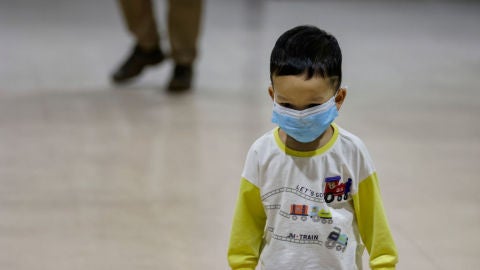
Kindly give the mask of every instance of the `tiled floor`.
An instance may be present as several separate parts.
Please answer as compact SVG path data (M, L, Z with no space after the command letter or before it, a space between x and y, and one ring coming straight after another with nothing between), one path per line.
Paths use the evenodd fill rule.
M270 123L271 103L267 95L269 54L275 40L286 29L299 24L315 24L335 34L343 48L345 81L349 88L349 94L337 123L361 137L368 146L377 166L386 208L400 254L399 269L477 269L480 262L480 181L480 90L480 3L458 1L259 1L207 0L194 90L184 95L169 95L164 90L171 68L170 63L149 71L133 84L117 89L109 84L108 75L132 45L114 1L42 1L0 1L0 269L16 270L43 269L226 269L226 248L235 198L246 151L256 138L274 126ZM157 8L161 24L165 18L162 0Z

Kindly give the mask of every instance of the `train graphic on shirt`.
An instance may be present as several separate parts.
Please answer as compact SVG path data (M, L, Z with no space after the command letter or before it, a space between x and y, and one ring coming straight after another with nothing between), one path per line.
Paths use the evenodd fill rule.
M323 246L329 249L344 253L347 247L349 238L346 234L342 234L340 228L335 226L331 232L330 232L325 241L321 239L321 235L316 233L312 234L297 233L293 232L286 235L280 235L275 233L273 228L269 227L268 229L272 234L272 239L280 241L289 242L297 244L308 245L318 245Z
M301 204L291 204L290 208L290 212L289 214L292 219L292 220L296 220L299 216L302 221L306 221L309 216L314 222L318 222L320 221L324 224L329 223L327 224L331 224L333 223L332 219L332 215L330 211L327 209L321 208L317 206L312 206Z
M324 192L317 192L307 187L299 186L298 184L296 188L286 187L282 187L269 191L262 195L261 199L264 201L273 196L283 193L291 193L303 198L306 200L313 202L320 203L324 202L329 203L333 202L336 199L339 203L343 200L348 200L352 187L352 179L350 178L345 182L341 182L342 177L339 175L331 177L326 177L324 181L325 185Z
M351 190L352 183L352 179L348 177L348 181L340 183L341 177L342 176L332 176L334 177L329 177L325 178L325 180L324 199L326 203L331 203L335 198L336 197L339 202L343 200L347 200L350 192Z
M325 247L331 249L335 248L338 252L339 251L345 252L348 242L348 237L346 234L342 234L340 228L338 227L334 227L332 232L328 235L327 239L325 242Z

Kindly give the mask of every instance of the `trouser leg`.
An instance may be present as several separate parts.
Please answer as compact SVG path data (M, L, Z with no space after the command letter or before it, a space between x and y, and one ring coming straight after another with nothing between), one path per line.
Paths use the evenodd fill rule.
M118 0L125 22L130 32L135 38L137 43L142 49L149 50L159 46L159 37L153 8L153 4L151 0Z
M200 27L202 8L202 0L169 0L168 25L172 59L178 64L188 65L193 63L197 55L197 43Z

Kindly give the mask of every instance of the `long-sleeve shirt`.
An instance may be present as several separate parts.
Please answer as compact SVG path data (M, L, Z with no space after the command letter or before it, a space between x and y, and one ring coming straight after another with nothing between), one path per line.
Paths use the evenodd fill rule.
M370 256L370 268L375 269L394 269L398 259L397 251L386 218L380 194L376 172L367 150L362 141L357 137L332 123L334 133L328 143L315 151L296 151L287 147L280 139L277 128L260 137L249 150L243 172L232 228L228 253L229 264L232 269L254 269L259 263L262 270L321 269L362 269L362 256L365 246Z

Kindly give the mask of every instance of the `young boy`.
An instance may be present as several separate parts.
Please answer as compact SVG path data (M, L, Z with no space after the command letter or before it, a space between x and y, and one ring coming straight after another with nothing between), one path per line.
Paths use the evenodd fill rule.
M313 26L300 26L287 31L277 40L271 55L270 69L271 85L268 91L273 101L273 121L278 127L259 138L249 150L243 172L233 223L228 253L229 263L232 269L254 269L259 262L263 270L344 269L349 270L362 268L361 258L364 247L369 251L371 269L394 269L398 260L396 248L390 232L382 204L375 169L366 148L360 139L333 123L346 97L346 89L340 87L342 76L341 67L342 55L335 37Z

